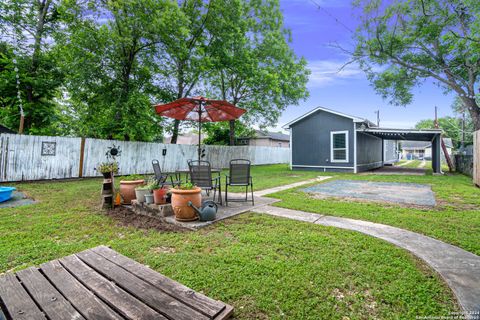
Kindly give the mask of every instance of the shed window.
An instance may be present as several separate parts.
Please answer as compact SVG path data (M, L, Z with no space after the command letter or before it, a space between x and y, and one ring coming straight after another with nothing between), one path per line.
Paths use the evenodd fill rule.
M338 131L334 132L331 132L331 162L348 162L348 131Z

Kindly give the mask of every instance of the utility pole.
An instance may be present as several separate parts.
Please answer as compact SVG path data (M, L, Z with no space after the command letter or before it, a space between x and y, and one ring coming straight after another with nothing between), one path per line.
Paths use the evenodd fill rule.
M377 127L380 127L380 110L378 110L374 112L377 116Z
M439 107L435 106L435 115L434 122L434 126L437 130L439 127L438 120L438 116L437 112L438 108Z

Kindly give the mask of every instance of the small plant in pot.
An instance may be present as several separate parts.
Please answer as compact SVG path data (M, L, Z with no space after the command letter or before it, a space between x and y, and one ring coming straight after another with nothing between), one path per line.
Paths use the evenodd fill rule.
M135 193L137 202L140 203L146 202L145 196L151 193L151 190L148 185L142 185L135 188Z
M166 202L166 196L168 191L168 187L158 183L156 180L149 184L149 186L153 193L154 203L158 205L167 203Z
M136 199L135 188L139 186L144 185L145 183L144 177L140 175L131 175L123 177L122 177L120 181L120 193L124 204L130 204L132 200Z
M115 174L117 174L119 170L118 163L116 162L103 162L98 165L97 170L103 175L105 179L111 179L112 177L112 173Z
M178 187L170 189L172 196L171 200L172 208L174 212L176 220L181 221L193 221L199 219L195 211L189 204L190 201L195 207L200 207L202 202L201 189L191 183L184 183Z

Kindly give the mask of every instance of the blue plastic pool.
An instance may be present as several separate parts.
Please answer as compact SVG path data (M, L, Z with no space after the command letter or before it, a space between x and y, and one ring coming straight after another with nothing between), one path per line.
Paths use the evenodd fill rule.
M8 200L11 198L12 194L13 191L17 189L13 187L0 187L0 202L3 202Z

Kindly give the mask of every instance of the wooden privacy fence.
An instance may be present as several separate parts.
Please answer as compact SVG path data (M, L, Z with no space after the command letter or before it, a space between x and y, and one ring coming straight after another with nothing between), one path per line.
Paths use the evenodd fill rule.
M110 147L117 146L121 151L121 155L117 157L121 175L134 174L149 174L153 172L151 163L152 159L158 159L164 171L173 171L186 168L188 159L196 159L197 155L196 145L177 145L158 143L136 142L110 140L39 136L8 134L0 134L0 182L75 178L101 176L95 169L99 163L107 161L106 154ZM228 167L229 161L236 158L248 159L255 165L289 163L290 148L241 146L205 146L205 160L210 161L213 167L224 168ZM167 150L164 156L162 150Z
M473 180L474 184L480 187L480 162L479 164L480 158L480 130L474 132L473 139L474 144L473 147Z

